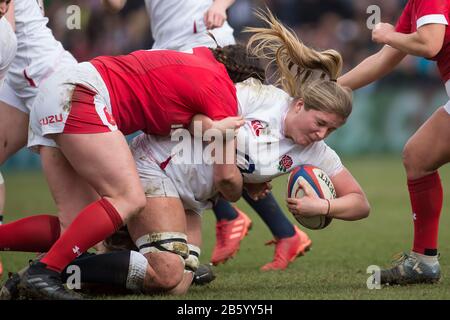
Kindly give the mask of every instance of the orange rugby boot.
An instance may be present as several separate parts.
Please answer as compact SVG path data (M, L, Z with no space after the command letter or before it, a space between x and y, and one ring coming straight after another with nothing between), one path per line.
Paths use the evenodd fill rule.
M268 245L275 244L275 253L273 261L261 267L261 271L278 270L282 270L286 269L291 262L295 260L298 256L302 256L308 251L309 251L312 245L312 241L305 232L301 231L297 226L294 226L295 231L295 235L288 238L284 238L276 240L272 240L266 243Z
M236 254L239 249L241 240L246 236L252 225L252 221L245 213L234 207L238 214L236 218L232 220L221 220L216 223L216 243L212 255L211 262L214 266L225 262Z

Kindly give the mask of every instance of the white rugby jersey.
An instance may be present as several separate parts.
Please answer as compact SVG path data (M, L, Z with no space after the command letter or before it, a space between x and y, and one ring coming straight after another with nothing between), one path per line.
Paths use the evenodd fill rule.
M250 79L244 82L236 84L240 112L247 122L239 130L237 137L237 161L245 182L252 183L265 182L289 172L299 165L310 164L319 167L331 177L340 172L343 166L337 154L322 141L314 143L307 147L299 146L283 135L283 126L285 117L292 99L284 91L273 86L265 85L254 79ZM192 159L199 156L206 146L194 146L195 142L191 142L191 150L185 150L194 156L181 155L176 148L178 142L171 141L169 137L162 137L141 135L134 139L131 147L137 161L138 172L145 171L146 162L157 162L172 180L186 209L201 211L211 207L211 201L217 194L213 184L213 166L205 163L191 164L180 160L182 156L186 159Z
M12 28L10 24L4 16L0 20L0 88L7 74L7 71L13 60L15 56L17 48L17 42L16 37Z
M150 18L152 36L154 40L153 48L158 49L187 50L199 46L216 47L215 42L206 34L206 27L203 18L205 13L212 4L214 0L145 0L147 11ZM226 21L222 27L210 30L214 35L220 46L224 46L236 43L233 34L233 30Z
M246 121L245 125L240 129L237 138L237 164L243 173L245 182L254 183L264 182L291 171L297 166L304 164L314 165L322 169L331 177L342 169L342 164L337 154L321 140L306 147L295 144L294 141L284 136L284 121L292 99L286 92L274 86L264 85L258 80L251 78L236 85L239 104L239 112Z
M17 93L20 98L20 90L28 86L38 87L41 81L51 74L59 63L63 59L76 61L69 52L65 51L61 43L54 38L51 30L47 27L48 19L44 16L42 8L42 0L15 0L14 5L15 22L17 42L17 54L9 70L7 77L7 82Z

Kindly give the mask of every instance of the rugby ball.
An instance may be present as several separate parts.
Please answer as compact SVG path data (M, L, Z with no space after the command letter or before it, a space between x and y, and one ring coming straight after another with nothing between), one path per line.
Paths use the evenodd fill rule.
M329 176L321 169L311 165L301 165L293 170L289 175L287 187L287 194L288 198L300 198L304 196L304 191L299 182L303 180L311 187L320 198L325 199L332 199L336 198L336 192ZM303 226L309 229L318 230L326 227L331 223L332 218L320 215L312 217L307 217L295 216L296 220Z

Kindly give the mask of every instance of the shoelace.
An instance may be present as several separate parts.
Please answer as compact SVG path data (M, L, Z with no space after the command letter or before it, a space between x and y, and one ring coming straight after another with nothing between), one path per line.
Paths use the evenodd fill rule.
M391 262L393 266L397 266L401 264L410 257L406 252L401 252L394 255Z
M404 262L409 259L411 259L414 263L413 267L411 268L414 270L417 268L420 262L417 258L412 256L405 252L403 252L395 255L392 263L394 267L398 267L399 266Z

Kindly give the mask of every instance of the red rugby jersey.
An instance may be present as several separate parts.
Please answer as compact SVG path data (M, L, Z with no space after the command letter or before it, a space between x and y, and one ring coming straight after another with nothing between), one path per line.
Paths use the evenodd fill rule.
M172 125L181 125L186 128L195 114L203 114L215 120L237 115L237 106L236 89L223 64L218 62L208 48L204 47L193 48L193 53L186 53L168 50L140 50L127 55L114 57L110 56L101 56L90 61L98 71L106 84L109 92L113 116L120 130L125 134L129 134L141 130L148 134L169 135Z
M448 26L449 20L449 14L450 0L409 0L396 26L396 31L407 34L416 32L421 26L432 23L443 24L447 25L443 46L441 51L434 57L431 60L437 61L438 67L442 78L445 82L450 79L450 29Z

